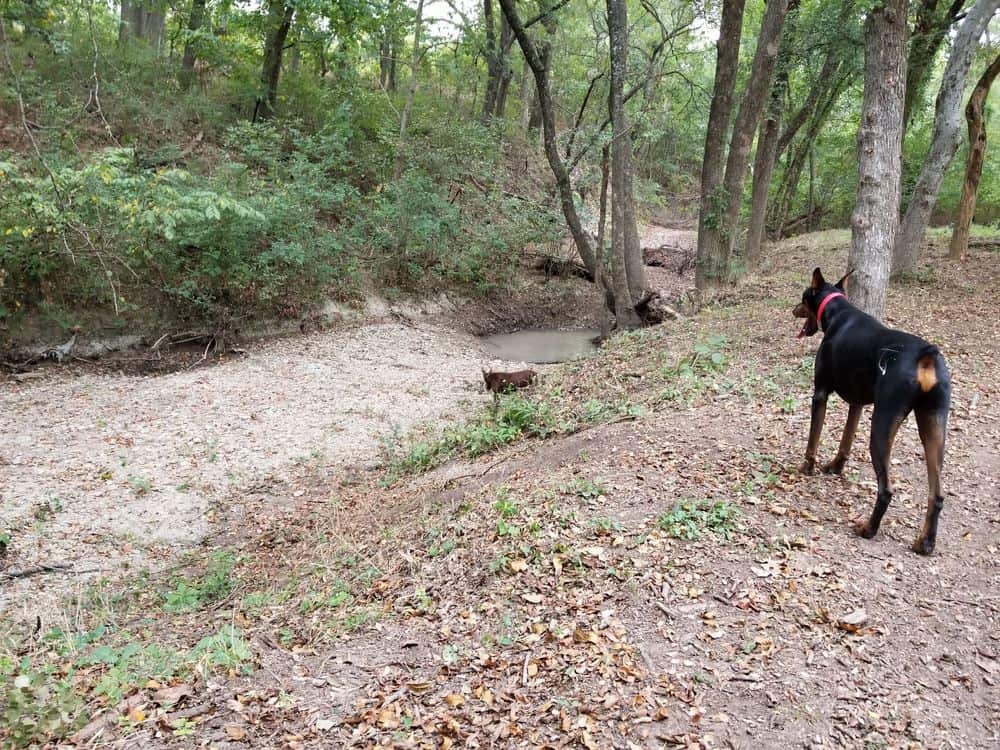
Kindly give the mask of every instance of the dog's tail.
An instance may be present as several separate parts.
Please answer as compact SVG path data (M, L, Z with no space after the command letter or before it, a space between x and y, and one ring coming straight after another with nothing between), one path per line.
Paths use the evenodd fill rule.
M916 371L916 379L921 391L925 393L931 392L942 380L938 365L943 356L937 346L929 344L921 348L917 354Z

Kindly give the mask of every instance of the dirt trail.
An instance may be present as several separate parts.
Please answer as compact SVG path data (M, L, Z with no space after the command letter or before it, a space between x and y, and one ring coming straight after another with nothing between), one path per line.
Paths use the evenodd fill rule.
M154 566L197 542L212 528L213 508L234 491L282 475L299 462L308 461L343 468L376 460L380 439L438 419L456 418L482 396L479 392L479 365L489 360L474 338L436 327L381 323L350 330L334 330L270 343L240 359L215 366L150 377L56 371L22 385L9 381L0 384L0 527L12 536L8 567L20 569L41 564L72 564L75 570L94 570L112 576L121 565ZM91 578L55 575L22 579L0 591L0 611L27 607L21 614L35 614Z

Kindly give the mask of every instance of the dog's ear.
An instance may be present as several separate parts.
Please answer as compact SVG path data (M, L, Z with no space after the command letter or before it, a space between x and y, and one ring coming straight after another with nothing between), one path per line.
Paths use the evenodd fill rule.
M842 291L845 289L844 284L847 279L854 273L855 269L852 268L848 270L840 280L834 286Z
M819 267L816 267L813 272L812 276L811 287L814 290L818 290L822 288L826 283L824 278Z

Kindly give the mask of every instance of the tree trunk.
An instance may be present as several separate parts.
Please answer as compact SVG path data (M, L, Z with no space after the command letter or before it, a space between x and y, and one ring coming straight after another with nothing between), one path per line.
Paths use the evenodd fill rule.
M808 155L827 120L834 106L852 79L853 74L845 74L834 84L833 88L826 92L825 98L814 113L804 136L797 145L787 162L777 194L776 206L772 218L772 225L777 227L780 235L782 228L788 220L797 192L802 172L806 165ZM779 153L782 144L779 140Z
M483 23L485 31L485 55L487 66L487 80L484 95L481 119L485 123L493 116L501 77L501 54L498 48L493 11L493 0L484 0L483 13Z
M852 236L848 266L855 271L848 280L848 292L854 304L877 319L883 318L893 245L897 228L900 195L903 103L905 93L906 25L906 0L886 0L869 12L865 25L865 71L863 103L857 139L858 168L857 201L851 220Z
M140 0L134 2L123 0L121 4L120 13L119 42L131 39L141 39L158 50L162 43L165 24L165 10L149 7L153 3Z
M605 271L605 237L610 164L610 147L606 144L602 147L601 170L601 183L600 187L598 227L595 250L595 285L602 294L603 303L598 312L598 318L601 323L601 339L606 339L611 332L606 309L610 297L612 311L614 307L614 296L609 286Z
M983 167L987 144L987 133L984 121L984 103L994 80L1000 72L1000 55L998 55L982 75L973 91L966 109L966 115L969 137L969 149L962 195L959 206L959 213L950 243L949 258L956 260L962 259L967 252L970 227L974 216L978 189Z
M722 250L718 245L709 243L709 233L720 225L725 209L725 197L722 186L724 174L724 149L732 108L734 91L738 70L740 43L745 0L723 0L720 33L717 45L717 58L712 102L710 108L702 168L697 252L696 283L698 289L705 289L718 283L725 274L717 253Z
M514 40L512 32L505 16L501 14L501 32L500 39L501 61L500 81L494 105L493 116L500 119L504 118L511 80L513 75L513 70L510 62L509 53Z
M958 17L966 0L954 0L948 9L940 9L941 0L922 0L916 16L907 59L907 79L904 109L904 135L915 113L917 106L921 103L926 86L931 74L936 56L951 26Z
M261 75L261 84L262 94L257 99L253 121L269 119L274 116L276 109L278 84L284 47L292 22L295 10L293 5L286 6L283 0L268 0L268 23L264 49L264 56Z
M531 111L531 106L534 96L533 85L533 81L529 75L530 66L524 61L522 68L520 87L520 102L521 106L520 115L520 121L522 131L528 131Z
M768 115L761 124L754 163L751 194L750 219L746 247L746 255L748 266L754 269L760 265L767 210L768 193L774 166L778 155L778 143L780 139L781 119L784 98L788 87L788 67L782 64L779 68L778 76L772 89Z
M788 6L788 0L768 0L763 17L749 79L735 120L729 148L723 185L724 213L715 226L707 228L704 246L706 257L712 258L717 272L715 283L728 282L732 277L732 256L738 234L739 217L742 204L750 149L772 84L774 68Z
M179 79L183 91L188 91L192 82L196 57L196 43L194 37L201 28L205 18L206 0L192 0L190 14L187 27L188 35L184 48L181 71Z
M556 140L555 111L549 87L548 57L543 58L540 50L536 48L517 14L514 0L498 0L515 35L535 80L543 131L544 150L555 179L563 213L583 263L592 274L596 276L596 260L592 245L583 228L574 204L572 187L568 173L559 153Z
M638 328L642 323L635 306L645 292L645 271L639 243L633 190L632 142L625 112L624 91L626 80L628 48L628 25L626 0L607 0L607 16L610 50L611 75L609 94L609 112L612 122L611 165L612 265L614 282L615 316L619 329Z
M402 174L404 163L404 147L407 130L415 96L418 78L418 68L421 56L420 49L423 19L424 0L418 0L415 19L413 51L411 58L411 72L404 106L401 116L400 128L394 170L394 179L398 179Z
M943 75L940 91L937 98L934 127L930 149L925 159L894 246L892 270L894 274L911 272L917 266L924 244L924 233L946 169L954 156L961 139L961 109L965 83L979 39L1000 4L1000 0L976 0L959 27Z

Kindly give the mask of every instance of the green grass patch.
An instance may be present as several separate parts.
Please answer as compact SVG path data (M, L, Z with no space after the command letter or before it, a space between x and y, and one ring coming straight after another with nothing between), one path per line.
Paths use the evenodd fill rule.
M657 520L657 525L671 537L686 540L698 540L707 532L727 540L732 538L740 529L739 521L740 510L727 502L702 500L704 501L686 501L676 504L673 509L661 515Z

